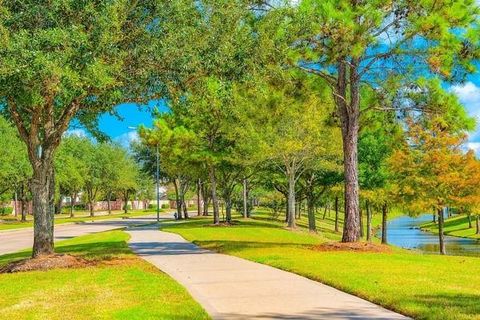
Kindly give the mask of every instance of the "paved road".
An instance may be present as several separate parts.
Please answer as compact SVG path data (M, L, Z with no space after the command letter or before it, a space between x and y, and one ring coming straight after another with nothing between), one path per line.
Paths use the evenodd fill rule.
M127 230L131 235L130 246L137 254L171 276L183 285L214 319L358 319L409 319L403 316L380 307L367 301L306 278L274 268L231 256L211 252L198 247L175 234L158 231L156 226L143 226Z
M142 224L153 222L156 220L154 215L149 215L144 217L137 217L129 219L123 219L119 218L108 220L100 220L92 222L73 224L62 224L55 226L55 241L63 240L87 234ZM0 233L0 255L3 254L15 252L32 247L33 243L33 228L26 228L13 231L9 230ZM163 220L172 216L161 216Z

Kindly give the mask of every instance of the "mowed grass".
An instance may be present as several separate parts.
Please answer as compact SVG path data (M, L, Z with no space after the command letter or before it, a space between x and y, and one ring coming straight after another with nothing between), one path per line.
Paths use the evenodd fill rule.
M269 220L267 216L261 215L252 219L236 218L237 224L229 227L216 227L210 225L211 219L193 219L186 222L165 224L161 230L177 233L201 246L220 252L233 255L296 273L335 287L409 316L419 319L480 319L480 292L477 287L480 280L480 259L471 257L424 255L393 247L391 253L375 253L315 250L312 245L340 238L340 234L333 233L332 219L319 221L320 234L311 234L300 228L296 231L286 230L282 222ZM302 218L300 224L304 224L307 218ZM284 284L287 291L289 284Z
M459 215L445 220L444 229L444 233L447 235L459 237L469 238L476 239L480 239L480 235L476 234L476 229L475 225L476 221L475 222L476 217L472 215L472 228L469 228L468 217L465 215ZM421 229L425 231L436 233L438 234L438 224L431 222L420 225Z
M151 214L157 212L153 209L154 210L132 210L126 214L122 211L115 211L110 215L106 214L90 217L89 213L83 212L78 212L75 217L71 218L68 214L60 214L55 216L55 224L76 223L88 222L101 220L105 220L117 218L129 218ZM33 221L31 216L29 216L29 220L25 222L21 222L19 217L15 218L14 216L4 216L0 218L0 220L5 220L0 223L0 231L5 230L19 229L24 228L33 227ZM169 211L162 208L161 214Z
M110 231L80 237L57 243L56 252L78 255L87 259L96 261L98 265L76 269L61 269L10 274L0 274L0 319L47 319L51 320L62 319L210 319L205 311L197 304L183 287L153 266L136 257L127 246L129 235L122 231ZM0 265L29 256L30 252L24 251L17 253L0 256Z

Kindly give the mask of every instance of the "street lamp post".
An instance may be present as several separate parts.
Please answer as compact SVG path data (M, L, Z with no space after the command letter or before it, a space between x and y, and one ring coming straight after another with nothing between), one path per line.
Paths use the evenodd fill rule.
M158 142L156 145L156 191L157 209L157 223L159 223L160 219L160 200L159 181L159 153Z

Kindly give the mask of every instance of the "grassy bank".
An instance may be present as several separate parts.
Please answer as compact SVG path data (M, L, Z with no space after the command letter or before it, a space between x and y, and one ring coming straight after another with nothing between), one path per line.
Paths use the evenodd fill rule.
M144 319L209 319L208 315L190 296L186 290L168 276L151 265L136 257L127 246L128 234L122 231L111 231L76 238L60 242L56 246L56 252L74 254L97 263L93 266L75 269L61 269L10 274L0 274L0 313L3 319ZM29 256L28 251L0 256L0 265Z
M480 239L480 235L476 234L475 221L476 216L472 216L472 228L469 227L468 218L466 215L459 215L445 220L444 228L444 232L446 235L459 237L476 239ZM420 225L420 228L425 231L434 233L438 234L438 224L431 222Z
M209 227L210 219L193 219L187 222L164 225L163 230L177 233L203 247L262 263L303 275L310 278L333 286L407 315L421 319L480 319L480 294L477 287L480 277L478 270L479 258L425 255L395 248L389 253L380 253L337 251L320 251L311 246L330 240L340 239L340 235L333 232L332 219L319 220L320 234L311 234L301 229L297 231L286 230L282 222L268 219L264 214L256 218L244 220L239 218L236 225L228 227Z
M110 219L117 218L130 218L138 216L142 216L155 213L155 209L147 210L132 210L126 214L122 211L114 211L111 215L103 214L92 217L86 212L78 212L74 218L70 218L70 216L66 214L60 214L55 216L55 224L76 223L89 222L93 221ZM0 220L5 220L0 223L0 230L6 230L26 228L33 226L33 221L30 215L28 222L21 222L19 217L8 216L6 217L0 217ZM162 209L160 213L170 212L170 210L166 209Z

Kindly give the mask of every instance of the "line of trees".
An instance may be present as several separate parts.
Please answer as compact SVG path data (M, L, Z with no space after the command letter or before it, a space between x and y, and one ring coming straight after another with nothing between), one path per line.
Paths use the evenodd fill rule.
M129 206L128 202L134 199L143 201L150 200L154 197L153 178L143 173L140 167L126 149L114 143L96 143L90 138L73 135L68 135L63 140L59 147L54 160L56 174L55 197L55 213L61 213L65 197L71 198L69 213L74 218L75 202L81 195L83 203L87 205L91 216L94 216L94 204L99 200L107 200L109 215L111 211L111 200L122 199L124 212L127 213ZM15 129L6 119L0 116L0 128L1 154L0 158L1 186L0 192L4 201L18 200L20 206L15 208L15 214L21 213L21 220L26 221L28 209L28 204L31 200L31 194L30 190L32 175L31 167L28 162L26 148L19 138Z
M249 157L243 157L249 148L240 146L242 133L231 129L238 120L236 88L255 87L255 79L260 79L261 86L280 88L279 101L305 102L313 96L300 93L297 97L283 81L290 78L283 73L294 70L312 77L313 89L332 113L341 133L345 213L343 242L357 241L360 235L359 140L364 114L410 109L409 105L393 103L399 95L416 84L420 76L452 83L463 79L475 69L475 61L478 57L478 7L474 1L364 1L348 0L260 1L238 0L111 1L93 4L79 1L51 3L28 0L22 2L5 0L0 4L0 103L5 114L17 129L20 138L24 143L32 170L31 191L35 217L33 256L53 253L53 215L55 211L55 154L72 119L76 120L97 136L103 135L97 129L98 115L111 112L116 104L127 101L144 103L152 99L167 99L176 122L170 129L181 127L195 134L195 159L185 158L189 165L192 160L196 168L203 167L193 181L208 181L209 195L214 207L214 223L219 221L218 197L223 196L229 212L231 208L232 179L242 179L246 194L253 173ZM285 174L290 180L286 192L290 194L289 211L293 211L292 185L296 185L308 157L301 156L292 162L283 161ZM176 174L178 193L182 194L186 187L183 176ZM312 116L312 122L322 123L326 117L324 111ZM294 226L293 214L288 214L289 225ZM418 104L420 114L428 111ZM93 185L89 190L93 198L95 192ZM221 186L221 195L215 191Z

